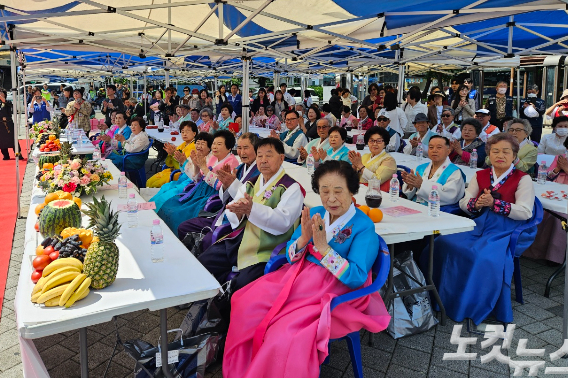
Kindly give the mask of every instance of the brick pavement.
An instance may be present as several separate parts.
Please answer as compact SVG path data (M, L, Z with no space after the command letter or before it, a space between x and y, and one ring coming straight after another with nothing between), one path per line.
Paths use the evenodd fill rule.
M398 340L394 340L384 333L376 335L374 347L367 346L368 334L362 330L362 352L365 377L506 377L513 376L513 370L497 362L482 364L478 358L474 361L442 361L443 352L456 352L456 347L449 342L454 323L451 319L446 326L439 325L425 333ZM529 338L528 348L544 348L546 352L545 358L530 358L547 361L547 366L568 366L568 360L563 359L553 362L548 361L548 354L558 349L561 344L563 292L563 275L555 281L549 299L542 296L546 279L557 268L548 266L544 263L521 258L525 305L513 302L516 329L511 349L503 352L515 360L527 360L527 357L517 357L515 353L519 338ZM22 377L22 369L15 322L14 300L23 251L25 218L17 221L0 326L0 378ZM37 347L51 376L55 378L80 377L78 332L74 331L42 338L35 341ZM113 322L88 327L89 369L92 377L102 377L113 348L115 339ZM117 322L122 340L141 338L151 343L157 344L159 332L159 316L158 312L140 311L118 317ZM322 367L321 378L353 377L349 355L345 342L331 343L330 364ZM118 378L131 376L135 362L119 346L119 352L112 361L107 377ZM23 214L27 214L33 175L33 165L29 164L26 173L22 195ZM170 308L168 312L168 323L170 328L175 328L180 324L185 312ZM207 377L221 378L221 363L215 363L207 372ZM478 343L467 350L486 354L487 349L482 352ZM471 337L463 326L462 336ZM538 376L545 376L542 368Z

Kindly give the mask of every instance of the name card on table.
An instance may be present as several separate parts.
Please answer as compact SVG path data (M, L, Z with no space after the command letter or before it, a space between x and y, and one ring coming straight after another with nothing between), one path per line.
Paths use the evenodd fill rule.
M156 208L155 202L145 202L143 203L138 203L138 211L147 210L155 210ZM120 211L127 211L127 205L125 204L118 204L117 206L117 210Z
M421 212L420 211L409 208L402 206L398 206L394 207L386 208L382 209L383 213L393 217L398 217L415 214L420 214Z
M118 190L118 184L113 184L111 185L105 185L97 189L100 190ZM129 182L127 184L127 188L132 188L134 187L133 183Z

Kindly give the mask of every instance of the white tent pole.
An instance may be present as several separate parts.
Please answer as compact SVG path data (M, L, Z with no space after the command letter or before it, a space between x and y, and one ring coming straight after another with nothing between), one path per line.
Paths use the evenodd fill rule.
M508 54L512 54L513 50L512 52L513 46L512 47L513 37L513 30L514 16L510 16L509 19L510 24L508 32L508 45L507 52Z
M520 117L520 107L521 99L520 80L520 66L516 68L517 78L517 117Z
M168 29L168 55L172 54L171 53L171 29ZM171 6L168 6L168 24L171 25ZM171 0L168 0L168 5L172 4L171 3Z
M25 112L25 123L24 121L26 136L26 148L27 156L29 156L30 155L29 130L28 120L29 118L27 103L26 98L27 96L25 84L26 80L25 72L25 68L22 68L22 72L23 78L22 77L23 95L23 104Z
M218 3L219 7L218 8L219 28L219 40L222 40L223 38L223 27L224 19L223 21L224 15L224 7L223 2ZM243 124L244 126L244 121Z
M248 95L249 89L249 63L250 57L242 57L243 73L243 78L242 101L242 133L248 132L249 128L250 104L250 100Z
M14 99L13 104L14 134L14 145L16 168L16 177L17 199L17 218L21 217L20 216L20 183L19 160L19 142L18 138L19 136L18 101L17 100L18 96L18 92L16 56L16 49L13 45L10 49L11 69L11 76L13 99Z
M165 88L168 88L170 84L169 71L169 69L166 69L165 72Z
M134 97L133 79L133 77L134 76L130 75L130 92L132 97Z

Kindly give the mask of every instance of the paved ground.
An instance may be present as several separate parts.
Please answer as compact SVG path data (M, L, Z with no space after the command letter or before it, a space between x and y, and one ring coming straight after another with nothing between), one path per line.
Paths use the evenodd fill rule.
M425 333L396 341L384 333L375 336L374 348L367 345L368 333L363 331L362 353L365 377L513 377L513 369L496 361L482 365L479 356L489 353L489 348L480 350L481 337L475 346L468 346L468 352L479 352L476 361L442 361L443 354L455 352L457 348L449 342L454 323L450 320L446 326L439 325ZM562 335L563 275L555 281L549 299L542 296L547 277L557 268L548 266L544 263L521 258L525 305L513 302L516 327L511 348L503 351L503 355L509 356L514 360L543 360L548 367L568 366L568 360L562 359L550 363L549 355L562 345ZM15 321L14 300L23 250L25 219L17 221L0 326L0 378L22 377L22 370ZM78 332L68 332L36 340L36 345L52 378L80 377L79 362ZM89 328L88 334L89 346L89 368L91 377L102 377L115 343L114 323L110 322ZM138 337L156 345L159 333L159 314L155 312L141 311L118 317L117 322L122 341ZM322 367L322 377L353 377L349 354L345 342L331 344L330 365ZM135 362L119 346L119 352L112 361L107 377L118 378L131 376ZM518 357L516 352L518 341L523 338L528 338L528 348L541 348L547 350L544 358ZM33 175L33 165L28 165L22 194L23 214L27 214ZM176 328L181 322L186 312L168 308L168 323L170 328ZM221 363L210 366L207 377L221 377ZM476 336L468 334L464 325L461 336L468 337ZM538 376L544 376L544 368L540 368Z

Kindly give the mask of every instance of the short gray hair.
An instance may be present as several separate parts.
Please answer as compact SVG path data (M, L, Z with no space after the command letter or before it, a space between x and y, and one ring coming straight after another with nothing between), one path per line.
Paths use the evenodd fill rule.
M452 116L455 116L455 112L454 109L448 106L444 106L444 109L443 107L442 114L445 110L446 111L450 112Z
M532 132L532 127L527 119L513 118L510 123L509 126L510 127L514 124L522 124L527 135L530 136Z
M324 121L327 122L327 123L329 127L333 126L330 124L332 123L330 119L326 117L323 117L317 120L316 121L316 126L320 121Z
M259 140L259 138L257 134L250 132L245 132L247 133L243 133L239 138L240 139L248 139L254 147L257 143Z
M132 97L128 99L129 102L133 104L137 104L138 102L138 100L136 98Z
M493 145L497 143L502 141L506 141L510 143L515 157L516 158L518 154L519 148L519 143L514 136L510 134L505 132L501 132L490 137L485 144L485 148L487 156L490 156L490 152Z
M200 114L199 112L200 117L205 113L207 113L211 119L212 117L213 119L213 111L212 113L211 109L207 108L203 108L202 110L201 108Z
M527 90L530 90L539 91L539 89L538 85L534 84L529 86L528 85Z

